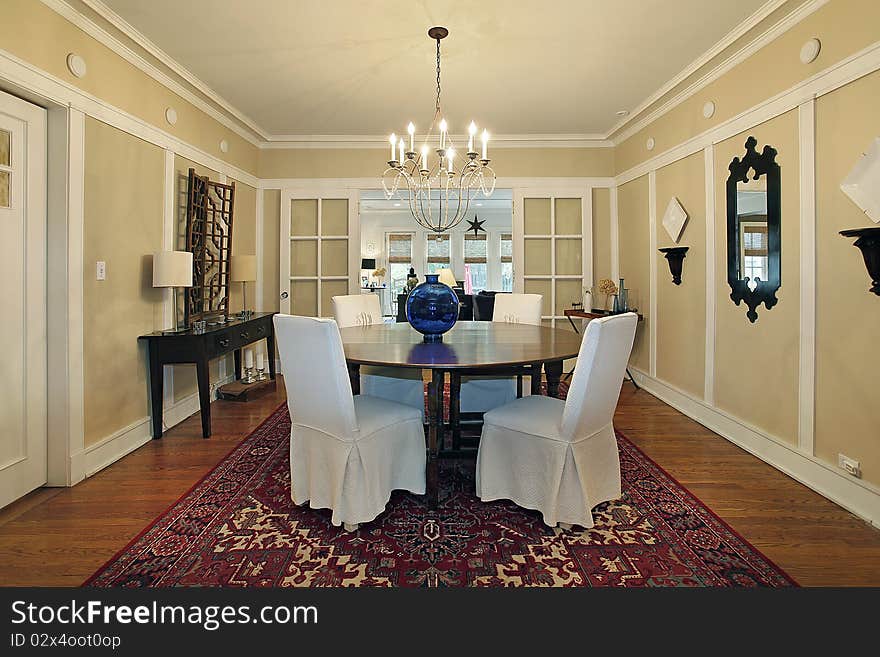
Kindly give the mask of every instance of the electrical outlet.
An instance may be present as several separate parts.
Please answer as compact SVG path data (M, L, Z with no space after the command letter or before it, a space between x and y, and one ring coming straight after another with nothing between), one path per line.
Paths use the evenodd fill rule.
M860 462L842 454L838 454L838 463L839 467L851 475L857 478L861 478Z
M106 265L105 261L97 261L96 266L96 280L101 281L106 280Z

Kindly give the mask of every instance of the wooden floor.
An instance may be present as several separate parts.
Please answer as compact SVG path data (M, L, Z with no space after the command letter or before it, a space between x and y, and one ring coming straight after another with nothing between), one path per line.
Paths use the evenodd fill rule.
M206 441L200 437L200 420L197 414L169 431L163 439L151 442L79 485L65 489L40 489L0 511L0 586L77 586L181 496L283 401L283 384L276 392L247 403L217 401L212 408L214 435ZM644 391L635 392L628 382L623 389L614 425L715 512L804 586L880 585L880 531L697 424Z

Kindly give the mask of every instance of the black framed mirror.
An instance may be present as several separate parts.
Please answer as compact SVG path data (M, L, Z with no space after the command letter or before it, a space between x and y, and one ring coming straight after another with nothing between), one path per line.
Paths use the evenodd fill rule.
M777 150L766 144L760 154L756 151L757 140L750 135L745 143L746 153L742 158L736 157L731 161L726 187L727 209L727 252L728 280L731 290L730 297L737 306L743 301L748 308L747 317L753 323L758 319L757 308L762 302L769 311L777 302L776 293L781 285L781 190L780 167L775 161Z

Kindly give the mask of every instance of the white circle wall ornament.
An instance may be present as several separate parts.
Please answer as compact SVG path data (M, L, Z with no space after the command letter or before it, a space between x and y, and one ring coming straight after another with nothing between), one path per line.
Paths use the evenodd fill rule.
M167 122L171 125L175 125L177 123L178 117L176 110L172 107L168 107L165 111L165 118Z
M219 142L219 147L222 153L228 153L229 149L229 145L227 140L223 139Z
M702 111L703 117L707 119L712 117L714 115L716 107L714 101L707 101L704 105Z
M67 63L67 67L71 74L78 78L81 78L85 76L87 72L87 66L83 57L75 53L70 53L68 54L66 62Z
M646 141L646 148L648 151L652 151L654 149L655 145L655 141L653 137L649 137Z
M814 61L819 55L821 48L821 43L819 39L815 38L811 38L803 44L799 55L801 63L808 64Z

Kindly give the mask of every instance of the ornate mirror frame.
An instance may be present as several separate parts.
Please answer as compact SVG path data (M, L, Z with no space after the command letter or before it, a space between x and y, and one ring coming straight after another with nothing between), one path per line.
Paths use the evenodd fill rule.
M745 143L746 152L742 159L735 157L729 165L730 174L726 184L727 212L727 252L728 280L731 290L730 297L737 306L742 300L748 308L747 317L753 324L758 318L756 309L763 302L768 311L777 303L776 292L781 286L781 188L780 167L775 161L777 150L766 144L760 154L756 150L757 140L750 135ZM757 284L754 289L749 287L749 277L740 277L741 266L740 221L737 209L737 182L749 183L749 171L754 171L751 181L766 175L767 217L768 281L756 278Z

